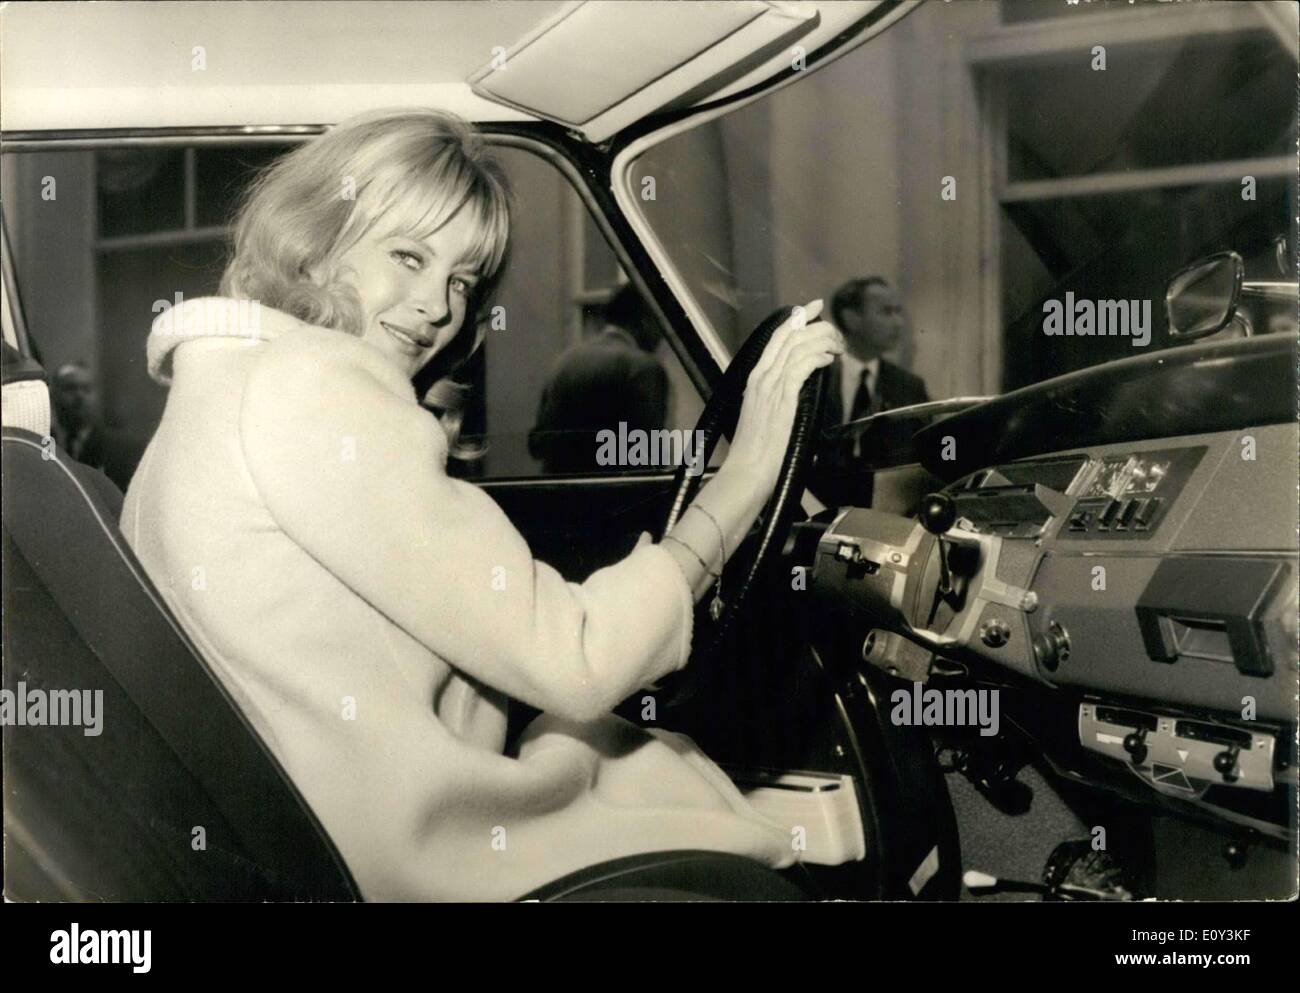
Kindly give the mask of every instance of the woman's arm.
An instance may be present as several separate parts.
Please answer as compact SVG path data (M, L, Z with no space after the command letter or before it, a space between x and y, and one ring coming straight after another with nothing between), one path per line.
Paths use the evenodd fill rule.
M376 349L347 335L313 329L287 334L259 349L243 393L239 439L252 482L280 530L353 593L453 666L510 696L557 715L584 721L604 713L635 691L686 664L693 622L691 592L701 592L721 565L721 544L732 554L774 485L803 380L836 347L837 333L825 325L815 334L780 329L751 377L728 463L699 496L725 533L723 543L702 511L687 513L672 534L677 541L641 545L623 560L596 572L581 584L567 582L550 566L534 560L526 542L487 493L445 475L446 436Z
M399 391L405 384L372 346L340 333L312 330L288 334L259 349L244 390L239 439L252 483L279 530L340 581L340 595L358 595L399 628L462 672L530 705L578 721L600 716L639 688L682 666L687 659L693 618L690 592L669 551L649 543L580 584L567 582L552 567L534 560L524 539L486 492L445 475L446 437L435 420Z

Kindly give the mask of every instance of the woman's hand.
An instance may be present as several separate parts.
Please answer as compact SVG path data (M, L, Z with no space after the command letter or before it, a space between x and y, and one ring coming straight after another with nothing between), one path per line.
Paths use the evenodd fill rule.
M795 307L792 316L778 327L748 378L738 423L726 462L729 468L743 470L762 488L764 498L774 485L787 447L801 389L813 370L827 366L845 349L844 337L832 324L818 320L824 302L816 300L802 307Z
M776 330L747 381L743 403L728 457L710 482L703 487L661 546L675 558L696 598L701 597L745 536L773 490L788 443L801 389L811 372L831 363L844 349L843 335L829 323L816 321L823 304L818 300L799 308Z

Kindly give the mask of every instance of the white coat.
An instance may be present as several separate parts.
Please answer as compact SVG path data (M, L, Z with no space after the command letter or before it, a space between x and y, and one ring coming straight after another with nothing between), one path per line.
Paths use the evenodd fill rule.
M366 898L377 900L508 900L580 867L635 853L686 848L733 852L779 867L794 861L789 834L757 813L716 766L685 737L644 731L607 714L617 702L687 662L693 605L685 579L669 553L648 542L578 585L532 557L525 541L485 492L446 475L447 437L437 421L417 404L411 382L363 340L242 301L207 298L188 301L157 318L147 344L150 373L171 386L164 416L127 493L121 529L161 594L329 832ZM545 711L524 735L517 758L504 755L507 695Z

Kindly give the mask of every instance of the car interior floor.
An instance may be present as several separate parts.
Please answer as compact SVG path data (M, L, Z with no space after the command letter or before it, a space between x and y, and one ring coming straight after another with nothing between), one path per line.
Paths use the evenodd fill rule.
M958 825L964 871L974 869L1008 880L1038 881L1049 856L1056 845L1065 840L1087 837L1090 829L1037 769L1029 766L1020 771L1019 780L1033 791L1033 801L1026 812L1018 814L1004 813L992 804L965 776L951 772L946 778ZM977 897L963 886L961 897L962 901L997 902L1020 902L1038 898L1019 893L999 892Z
M958 825L964 871L975 869L1005 880L1038 882L1053 850L1062 842L1089 838L1100 817L1092 817L1070 802L1050 777L1031 764L1020 771L1017 780L1032 792L1032 801L1022 813L1006 813L989 801L965 776L951 772L946 778ZM1153 862L1145 867L1153 882L1153 890L1143 895L1165 900L1285 899L1297 876L1296 856L1269 844L1244 846L1241 859L1231 862L1225 856L1226 837L1180 817L1155 813L1149 817ZM1039 898L1019 892L995 892L977 896L963 886L962 901L1019 902ZM1111 842L1115 840L1114 831L1125 827L1112 825Z

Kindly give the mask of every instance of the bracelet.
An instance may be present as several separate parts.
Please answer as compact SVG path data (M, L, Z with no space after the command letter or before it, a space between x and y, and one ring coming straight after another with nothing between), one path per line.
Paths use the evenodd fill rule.
M683 541L671 535L665 535L662 540L666 541L671 540L688 551L700 564L705 574L715 579L718 578L718 574L709 569L708 565L690 545Z
M722 557L719 568L719 573L709 575L714 575L716 579L713 598L709 607L709 613L715 623L719 622L725 609L725 604L722 598L722 581L721 570L725 568L727 559L724 534L722 529L714 516L697 502L691 504L693 509L698 509L713 525L718 533Z
M721 556L720 569L726 564L727 558L724 535L723 531L721 527L714 516L696 501L691 504L691 509L696 509L710 520L718 534L720 546Z

